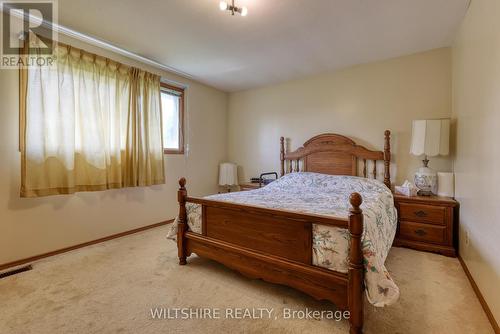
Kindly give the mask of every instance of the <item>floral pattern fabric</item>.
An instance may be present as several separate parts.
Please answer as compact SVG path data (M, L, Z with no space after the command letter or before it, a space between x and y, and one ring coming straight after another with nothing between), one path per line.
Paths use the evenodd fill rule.
M397 215L391 191L382 183L376 180L350 176L338 176L304 172L288 174L264 187L256 190L212 195L205 198L214 200L259 206L267 208L280 209L304 213L311 213L334 217L347 218L350 206L349 199L350 193L357 192L362 195L363 201L361 207L364 217L364 229L362 239L362 246L364 258L366 291L368 299L373 305L382 307L393 303L399 298L399 289L393 281L384 265L387 256L392 244L397 229ZM347 229L313 224L313 264L322 267L339 272L346 273L348 269L349 233ZM201 233L201 206L197 204L186 203L189 229L196 233ZM174 223L169 234L169 238L175 238L177 224Z

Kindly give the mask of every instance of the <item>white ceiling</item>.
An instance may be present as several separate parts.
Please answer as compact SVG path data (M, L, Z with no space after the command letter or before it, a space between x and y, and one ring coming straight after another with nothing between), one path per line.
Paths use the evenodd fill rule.
M279 82L362 63L375 61L450 45L461 20L465 14L469 0L236 0L236 5L246 5L250 11L247 17L233 16L218 9L218 0L59 0L59 23L82 33L96 37L186 73L197 80L226 91L236 91Z

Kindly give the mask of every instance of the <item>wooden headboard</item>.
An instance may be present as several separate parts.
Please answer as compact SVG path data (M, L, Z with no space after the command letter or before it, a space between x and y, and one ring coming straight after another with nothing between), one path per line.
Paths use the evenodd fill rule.
M367 170L368 162L371 161L372 169L371 174L376 180L377 176L377 161L384 161L384 183L387 187L391 188L390 175L390 161L391 157L390 148L390 130L385 130L385 140L384 151L373 151L355 143L352 139L338 134L322 134L314 137L305 142L303 146L292 152L285 152L284 136L280 138L281 177L286 173L303 171L308 172L315 172L334 175L347 175L358 176L358 160L363 163L362 176L366 178L370 176Z

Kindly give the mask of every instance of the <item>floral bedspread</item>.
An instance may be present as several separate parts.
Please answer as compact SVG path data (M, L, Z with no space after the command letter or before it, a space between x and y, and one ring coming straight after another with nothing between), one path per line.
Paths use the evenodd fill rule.
M363 199L364 230L362 240L365 270L365 283L368 300L374 305L381 307L394 303L399 298L399 289L393 281L384 265L385 260L391 247L397 229L397 215L391 191L382 183L376 180L350 176L337 176L314 173L301 172L288 174L264 187L256 190L212 195L205 198L214 200L246 204L276 209L282 209L305 213L312 213L335 217L347 218L349 207L349 197L352 192L357 192L361 194ZM348 269L349 233L346 229L320 225L313 225L313 264L322 267L335 271L346 273ZM201 206L197 204L187 203L188 224L191 231L201 234ZM168 238L175 238L177 224L173 223Z

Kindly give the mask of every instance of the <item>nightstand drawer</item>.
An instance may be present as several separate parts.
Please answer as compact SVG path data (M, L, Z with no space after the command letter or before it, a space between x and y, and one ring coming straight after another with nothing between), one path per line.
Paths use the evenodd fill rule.
M401 203L400 202L399 207L400 220L406 220L445 225L446 223L445 216L446 212L446 208L441 206L436 206L419 204Z
M436 226L413 222L401 221L400 226L399 237L404 239L408 239L427 242L440 243L444 243L446 239L446 226Z

